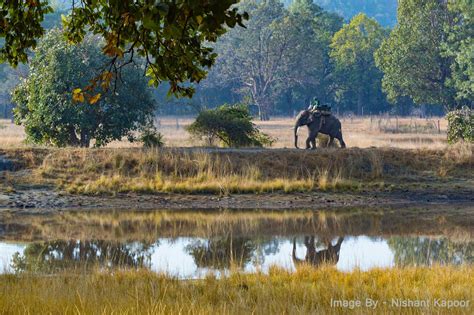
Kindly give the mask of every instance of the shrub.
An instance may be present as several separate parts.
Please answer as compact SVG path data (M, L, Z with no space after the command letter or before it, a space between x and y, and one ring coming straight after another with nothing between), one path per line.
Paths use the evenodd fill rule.
M139 138L139 141L142 142L144 147L147 148L151 148L162 147L164 146L163 135L153 128L146 128L142 133Z
M188 132L197 137L206 141L208 145L214 145L216 141L220 141L223 146L230 147L249 147L253 146L258 147L267 146L271 146L275 140L269 136L261 132L252 122L252 117L247 107L243 105L223 105L215 109L205 110L201 111L195 121L187 129Z
M447 115L448 125L448 143L455 143L461 141L461 140L470 142L474 142L474 113L471 109L467 107L463 107L462 109L449 112Z

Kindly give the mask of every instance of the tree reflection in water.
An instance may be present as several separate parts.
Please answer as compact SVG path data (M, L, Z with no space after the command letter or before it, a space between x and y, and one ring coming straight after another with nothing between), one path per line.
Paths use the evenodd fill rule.
M35 243L30 244L24 249L23 254L17 253L13 256L12 263L12 269L17 272L52 273L59 272L65 270L87 270L93 268L136 268L149 267L151 264L151 256L153 243L145 242L138 242L124 243L100 240L80 241L73 240L69 241L58 240L58 241Z
M394 254L396 266L407 266L411 265L416 266L429 266L433 264L451 265L472 264L474 261L474 242L454 242L446 238L414 237L392 237L388 239L388 244Z
M252 258L257 247L254 241L248 238L240 237L225 236L204 240L205 241L198 240L187 246L186 250L193 258L197 266L201 268L213 268L217 269L230 268L231 266L242 267L251 261Z
M316 247L315 236L305 236L304 240L304 244L306 248L306 254L304 259L299 259L296 255L296 236L293 240L292 258L296 268L300 264L307 264L316 267L326 264L330 265L334 265L338 264L341 245L344 239L343 237L339 237L335 245L332 245L331 240L326 239L321 243L325 244L325 249L317 251Z

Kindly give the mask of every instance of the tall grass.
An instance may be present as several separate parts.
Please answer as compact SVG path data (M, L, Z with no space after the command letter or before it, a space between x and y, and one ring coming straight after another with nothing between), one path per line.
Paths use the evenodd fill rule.
M9 275L0 276L0 311L5 314L209 314L346 314L350 311L357 314L365 314L372 312L383 314L401 313L412 314L440 313L445 314L472 314L474 293L474 269L470 267L446 267L437 266L430 268L412 268L376 269L367 272L355 271L348 273L340 272L330 267L315 269L303 266L294 273L275 268L271 269L268 275L260 273L254 274L233 273L228 277L217 279L211 275L203 280L190 280L180 281L165 275L157 275L144 271L129 272L125 271L112 274L74 275L65 275L49 277L25 275L21 276ZM331 299L350 300L360 300L364 306L367 297L380 303L374 311L362 306L351 309L331 306ZM418 308L398 308L392 305L392 299L415 300L428 300L431 306ZM434 306L435 299L469 301L468 306L448 309Z
M143 192L210 193L223 195L233 193L299 192L334 189L359 189L366 184L381 186L386 182L401 182L415 178L419 182L454 175L464 177L469 176L465 169L474 166L473 145L465 144L445 150L355 149L326 149L315 152L288 150L234 150L210 151L195 149L111 149L89 150L84 149L36 150L8 150L3 153L20 161L19 163L33 169L33 176L27 175L26 182L52 183L73 193L96 194L126 192Z

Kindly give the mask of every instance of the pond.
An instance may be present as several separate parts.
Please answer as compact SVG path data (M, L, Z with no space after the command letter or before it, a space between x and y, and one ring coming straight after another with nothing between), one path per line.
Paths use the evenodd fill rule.
M66 271L82 273L132 268L146 268L159 273L165 273L181 278L201 278L211 273L219 276L233 270L248 272L267 272L274 265L291 271L305 264L316 268L323 265L331 265L342 271L350 271L354 269L389 268L395 266L430 266L434 264L451 265L472 264L474 260L474 237L472 209L439 209L431 210L411 209L368 211L357 209L349 209L345 211L201 211L168 211L164 210L143 212L129 211L79 211L42 215L36 214L26 215L4 214L0 217L0 272L7 273L30 272L40 274L52 274Z

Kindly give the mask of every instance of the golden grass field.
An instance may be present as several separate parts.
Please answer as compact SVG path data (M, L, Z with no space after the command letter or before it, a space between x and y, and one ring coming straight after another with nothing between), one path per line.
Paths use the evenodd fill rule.
M165 275L158 275L145 271L102 273L88 275L66 274L57 276L7 275L0 276L0 313L7 314L349 314L472 314L474 293L474 269L466 267L451 267L441 266L409 268L379 269L363 272L358 270L348 273L341 272L331 267L313 268L303 266L294 273L275 268L271 269L268 275L260 273L254 274L231 273L229 277L217 279L212 275L203 280L177 280ZM336 307L335 300L361 301L361 306ZM422 307L400 307L400 301L425 301ZM367 298L380 302L376 308L368 308L365 303Z
M358 117L341 119L344 139L348 147L358 147L362 148L373 147L390 147L411 149L416 148L427 148L440 149L446 147L446 135L447 121L443 118L400 118L385 116L373 116L371 117ZM193 118L173 117L160 117L156 119L157 128L164 136L166 146L177 147L185 147L201 145L196 139L192 139L184 128L193 122ZM294 123L294 118L275 117L271 120L266 122L255 121L256 125L264 132L277 139L273 147L278 148L293 148L293 134L291 129ZM25 137L23 127L14 125L8 120L0 120L0 147L24 147L23 141ZM139 146L139 144L132 144L126 141L117 141L109 144L109 147L128 147ZM303 146L307 131L302 128L300 132L300 147ZM438 120L440 129L438 131Z
M323 156L307 156L300 151L292 150L281 153L277 156L273 153L265 153L250 160L248 154L227 156L211 155L205 152L190 152L167 151L163 152L115 150L91 151L65 149L52 152L37 169L41 179L58 179L55 183L70 192L91 194L125 192L217 193L217 194L282 191L286 192L309 191L317 189L324 190L332 188L357 189L362 181L381 181L387 177L384 164L390 161L400 165L396 167L405 173L420 157L426 164L415 166L414 170L425 169L436 175L445 176L459 163L461 168L472 165L472 147L467 146L455 153L451 162L451 153L456 150L448 149L446 138L446 120L439 118L429 119L375 116L342 119L344 137L349 149L345 151L321 150ZM156 119L156 126L163 135L167 148L204 146L202 141L191 138L185 129L192 122L193 118L165 117ZM256 125L264 132L276 139L273 148L293 148L293 118L276 118L267 122L254 121ZM23 143L24 134L21 128L5 120L0 122L0 148L22 150L32 147ZM141 144L117 141L108 145L108 149L138 148ZM300 147L304 145L306 130L300 130ZM404 149L428 150L414 154L405 152ZM28 153L19 151L22 159L27 158ZM310 166L305 159L311 160Z
M8 189L8 181L13 185L22 181L26 184L52 184L71 193L92 194L112 194L124 192L154 193L158 192L218 194L222 195L242 193L301 192L332 189L343 190L378 189L406 183L426 183L435 184L442 179L462 179L467 186L472 184L472 172L468 172L474 164L473 146L469 144L459 144L442 150L420 149L412 150L392 148L349 148L344 150L332 148L313 151L303 150L230 150L209 151L198 149L137 149L109 149L6 149L0 152L28 169L27 173L17 172L6 179L4 187Z

